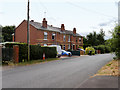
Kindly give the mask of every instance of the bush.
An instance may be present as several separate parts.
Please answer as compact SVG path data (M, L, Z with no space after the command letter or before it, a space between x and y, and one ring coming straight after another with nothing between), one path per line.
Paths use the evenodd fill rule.
M42 47L42 49L45 54L46 58L55 58L57 54L57 52L56 47Z
M99 45L98 48L99 51L100 49L102 55L103 54L105 53L105 46L103 45Z
M30 59L33 60L42 59L42 58L43 50L42 52L41 46L35 45L31 45L30 48Z
M70 52L73 50L71 49L66 50Z
M45 58L56 58L57 53L56 48L57 47L42 47L38 45L30 45L30 59L32 60L36 60L44 58L43 57L43 53L45 53ZM11 48L12 47L13 49L13 45L18 45L19 47L19 62L20 62L24 61L22 60L27 61L28 55L28 48L27 44L23 43L8 43L4 46Z
M90 51L91 51L91 54L94 55L95 55L95 49L92 47L87 47L85 50L85 54L90 55Z
M105 53L110 53L111 52L111 48L109 46L105 46Z
M18 45L19 47L19 62L22 62L22 60L27 61L28 48L26 47L28 47L27 44L23 43L7 43L6 42L5 47L12 48L13 48L14 45Z
M117 25L114 29L114 31L112 33L112 40L111 44L112 42L112 47L116 48L115 49L115 53L117 58L120 59L120 25Z
M101 45L97 45L99 46L94 46L95 51L96 50L100 50L101 52L101 54L108 53L112 52L111 51L111 48L109 46Z

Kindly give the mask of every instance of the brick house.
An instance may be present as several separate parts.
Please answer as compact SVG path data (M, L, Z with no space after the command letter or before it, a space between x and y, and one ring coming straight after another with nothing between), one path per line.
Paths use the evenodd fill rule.
M61 28L55 27L51 26L53 25L48 25L46 19L44 18L42 22L43 23L35 22L33 21L35 20L31 20L30 23L30 44L36 45L38 44L42 46L53 45L59 45L63 48L62 49L66 50L70 49L75 50L80 46L83 46L83 37L81 36L77 33L76 32L76 28L73 28L73 31L67 30L65 30L65 28L64 24L61 24ZM15 29L15 33L14 40L16 42L27 43L27 22L26 20L22 20L24 21Z

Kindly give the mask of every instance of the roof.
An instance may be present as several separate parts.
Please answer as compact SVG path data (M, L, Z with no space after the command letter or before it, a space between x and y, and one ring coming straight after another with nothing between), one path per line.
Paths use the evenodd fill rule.
M61 28L50 26L52 25L47 25L47 28L42 27L42 23L30 21L30 25L34 26L36 29L41 30L52 31L61 33L75 36L81 36L81 35L77 33L75 34L73 34L73 31L67 30L61 31Z

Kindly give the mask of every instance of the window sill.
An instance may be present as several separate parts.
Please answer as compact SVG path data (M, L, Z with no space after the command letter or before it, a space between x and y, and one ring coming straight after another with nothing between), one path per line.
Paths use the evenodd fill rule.
M43 40L47 40L49 39L45 39Z

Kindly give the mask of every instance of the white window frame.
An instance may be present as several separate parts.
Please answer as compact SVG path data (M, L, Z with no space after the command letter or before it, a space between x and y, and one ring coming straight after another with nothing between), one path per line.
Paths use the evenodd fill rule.
M71 41L70 36L69 34L68 38L68 42L70 42Z
M47 32L44 32L44 40L47 40L47 34L48 36Z
M55 39L55 35L56 34L52 33L52 40L56 40ZM53 38L54 35L54 39Z
M68 49L70 49L70 43L68 46Z
M66 41L66 36L64 34L63 39L63 41Z
M79 42L83 41L82 40L82 38L79 38Z

